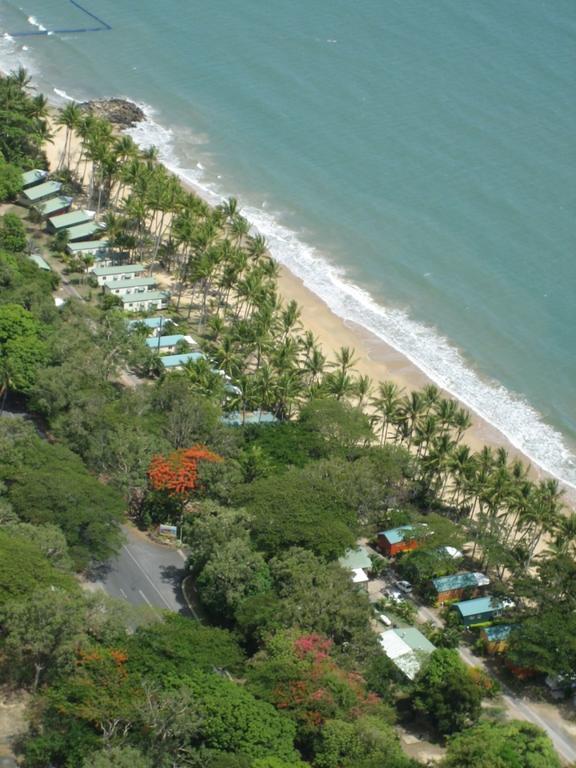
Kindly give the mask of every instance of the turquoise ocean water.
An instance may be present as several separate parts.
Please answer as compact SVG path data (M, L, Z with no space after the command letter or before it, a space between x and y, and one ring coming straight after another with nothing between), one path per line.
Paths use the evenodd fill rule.
M409 356L433 378L498 427L533 460L560 477L576 485L576 216L576 98L576 3L572 0L247 0L81 0L82 9L69 0L0 0L0 68L26 64L43 90L59 101L121 95L146 105L149 120L132 132L140 144L157 144L167 165L213 194L237 195L249 219L269 238L275 256L295 272L341 316L359 322ZM112 28L97 32L9 37L11 33L101 26L86 10Z

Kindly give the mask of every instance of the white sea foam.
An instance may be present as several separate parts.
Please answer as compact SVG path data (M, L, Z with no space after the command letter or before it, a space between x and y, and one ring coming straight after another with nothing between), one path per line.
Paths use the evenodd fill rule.
M27 19L28 23L37 28L38 30L43 32L47 30L47 28L42 25L34 16L29 16Z
M567 446L561 433L546 423L537 411L525 398L510 391L497 382L480 377L467 363L459 350L432 328L413 320L406 311L378 304L368 291L351 282L344 269L334 265L316 248L302 241L297 233L282 224L278 213L247 205L242 210L254 229L266 237L273 257L296 275L340 317L365 328L408 358L431 379L504 434L512 444L548 473L576 489L576 458ZM193 168L184 167L175 151L173 131L157 122L155 111L147 105L142 105L148 119L126 131L141 148L157 147L160 159L168 168L194 187L209 203L216 204L226 198L228 193L206 180L200 162Z
M79 100L71 96L63 89L53 88L53 91L57 96L66 101L69 101L75 103L81 103Z

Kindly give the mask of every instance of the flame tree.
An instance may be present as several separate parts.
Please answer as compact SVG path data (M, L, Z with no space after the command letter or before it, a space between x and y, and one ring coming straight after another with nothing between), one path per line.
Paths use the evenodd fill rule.
M198 465L200 461L215 462L221 462L222 458L201 445L197 445L190 448L174 451L167 456L157 455L153 457L148 470L148 479L153 490L166 492L171 496L183 501L198 488Z

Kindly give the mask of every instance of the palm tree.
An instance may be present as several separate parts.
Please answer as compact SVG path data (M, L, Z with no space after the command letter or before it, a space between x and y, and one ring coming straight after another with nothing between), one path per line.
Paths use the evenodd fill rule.
M355 383L355 394L358 399L357 406L360 410L363 407L365 400L369 398L372 390L372 381L368 375L360 375Z
M355 350L348 347L341 347L335 356L335 362L330 365L338 369L341 373L345 374L349 371L354 369L354 367L358 361L354 356L355 354Z
M58 164L58 168L62 168L63 166L70 167L71 140L73 132L78 128L82 113L79 107L76 103L68 103L64 108L59 111L56 121L58 125L66 127L64 146Z
M400 413L402 390L394 382L380 382L377 396L371 399L371 404L376 413L376 417L381 426L380 443L382 445L386 441L389 428L391 424L397 424Z
M260 234L256 234L248 237L247 247L247 251L250 257L254 261L260 261L258 260L267 253L267 243L265 238Z

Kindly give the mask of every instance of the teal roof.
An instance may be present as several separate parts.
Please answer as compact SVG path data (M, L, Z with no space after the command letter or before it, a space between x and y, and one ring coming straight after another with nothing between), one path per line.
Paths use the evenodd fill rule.
M407 627L403 628L397 628L393 631L413 650L431 653L435 650L435 646L415 627Z
M49 218L49 225L56 230L64 229L78 225L90 221L94 218L92 213L90 213L84 210L77 210Z
M67 250L72 254L80 252L92 252L96 253L108 250L108 239L102 239L100 240L89 240L80 242L70 243L67 246Z
M162 349L162 347L170 347L174 346L181 341L186 340L185 336L181 334L175 334L177 335L159 336L154 336L146 339L145 341L146 345L152 349Z
M513 625L505 624L501 624L483 628L483 631L486 637L489 642L496 642L506 640L509 636L513 628Z
M453 605L460 613L462 617L467 617L482 614L487 614L503 609L503 603L497 599L489 596L464 601L458 602Z
M150 329L156 329L161 328L168 323L171 322L177 325L174 321L169 318L162 317L158 316L158 317L145 318L133 320L128 323L129 328L134 328L141 324Z
M41 255L37 254L31 254L28 258L33 262L41 269L47 271L52 271L50 266Z
M378 533L379 536L385 537L390 544L396 544L401 542L405 539L410 537L406 536L409 532L413 531L413 526L409 525L404 525L406 526L402 526L384 531Z
M98 277L105 277L111 275L117 275L139 273L145 271L145 266L135 264L129 265L122 265L103 267L96 267L92 269L92 273Z
M236 411L224 414L221 419L222 423L228 426L239 426L251 424L270 424L277 423L278 421L277 417L272 413L264 411L251 412L244 415L244 421L242 418L242 414Z
M69 207L73 203L73 198L69 196L63 196L61 195L39 203L35 207L40 214L45 217L50 216Z
M103 230L103 226L91 221L88 222L67 228L68 238L71 241L88 238Z
M357 547L348 549L345 553L344 556L338 559L339 564L344 568L351 570L360 568L363 569L372 569L372 561L366 547L362 546Z
M24 190L22 194L29 201L34 202L50 196L58 194L60 192L62 185L60 182L52 181L47 182L30 187Z
M34 169L24 173L23 172L21 177L23 186L25 188L41 182L46 178L48 174L46 170Z
M432 579L432 583L437 593L447 592L452 590L463 589L468 587L485 586L489 584L489 579L484 574L478 573L465 572Z
M141 292L125 294L119 297L123 303L145 302L150 301L168 300L170 296L169 292L165 291L150 291L148 292Z
M198 352L191 352L189 353L163 356L160 358L165 368L177 367L185 364L190 361L194 362L205 357L204 353Z
M140 287L144 288L156 286L156 279L153 277L140 277L128 278L122 280L110 281L104 284L103 288L111 290L127 288L136 288Z

